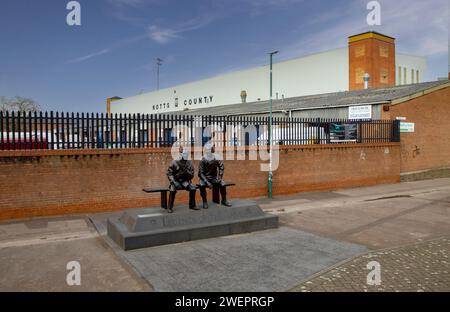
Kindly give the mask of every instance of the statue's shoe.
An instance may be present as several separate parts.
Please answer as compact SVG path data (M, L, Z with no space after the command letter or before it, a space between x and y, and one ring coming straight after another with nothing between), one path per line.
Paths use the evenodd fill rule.
M226 201L222 201L221 204L224 206L231 207L232 206L230 202Z
M195 206L193 207L189 207L189 209L194 210L199 210L201 209Z
M173 213L173 209L169 208L167 209L168 213Z
M204 202L203 205L203 209L208 209L209 207L208 203Z

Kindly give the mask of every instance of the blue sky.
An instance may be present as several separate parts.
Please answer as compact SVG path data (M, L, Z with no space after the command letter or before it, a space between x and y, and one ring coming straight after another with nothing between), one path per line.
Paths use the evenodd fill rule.
M67 26L66 21L68 0L0 0L0 96L25 96L37 100L45 110L98 112L105 111L105 99L110 96L126 97L156 89L156 57L165 59L161 71L161 88L201 79L231 71L264 64L267 60L266 53L274 49L280 49L277 61L307 54L347 46L347 36L369 30L375 30L397 38L397 51L405 53L424 55L429 58L429 69L426 80L447 76L448 62L448 0L381 0L382 26L367 26L366 21L368 0L143 0L80 0L82 26Z

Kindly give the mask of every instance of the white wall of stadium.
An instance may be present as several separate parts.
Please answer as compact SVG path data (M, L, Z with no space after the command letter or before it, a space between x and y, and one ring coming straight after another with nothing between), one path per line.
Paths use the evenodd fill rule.
M269 66L261 66L225 74L207 79L184 84L111 102L111 113L141 113L158 114L223 105L242 103L241 92L245 91L247 95L246 102L269 100ZM301 96L345 91L349 90L349 71L348 48L341 48L281 62L275 63L273 69L274 80L273 87L273 98L278 99ZM427 68L427 59L423 57L396 53L396 70L401 69L402 76L397 75L396 85L422 82Z

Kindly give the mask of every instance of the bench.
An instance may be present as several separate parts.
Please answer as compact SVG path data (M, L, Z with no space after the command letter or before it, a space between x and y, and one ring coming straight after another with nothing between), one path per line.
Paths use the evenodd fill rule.
M161 195L161 208L166 209L167 209L167 192L171 191L170 190L169 188L144 188L143 191L147 193L158 193L158 191Z
M214 203L220 204L220 195L219 188L217 187L213 187L212 194L212 199ZM223 187L227 188L228 187L234 186L237 184L229 182L228 182L227 181Z
M166 209L167 209L167 192L171 191L170 190L169 188L144 188L143 191L147 193L157 193L159 192L161 196L161 208ZM220 204L220 195L219 188L217 187L213 187L212 192L212 201L215 203ZM229 182L226 182L224 186L225 188L228 187L234 186L237 184ZM197 189L201 188L199 184L196 185Z
M214 186L212 190L212 199L213 203L221 204L220 203L220 195L219 188ZM224 186L225 188L228 187L234 186L237 184L230 182L226 182ZM197 184L197 188L200 188L200 186L201 185Z

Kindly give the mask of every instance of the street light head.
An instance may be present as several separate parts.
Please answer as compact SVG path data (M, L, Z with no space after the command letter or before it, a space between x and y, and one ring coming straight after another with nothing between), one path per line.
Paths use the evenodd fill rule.
M280 51L276 50L271 52L268 54L273 55L279 53L279 52Z

